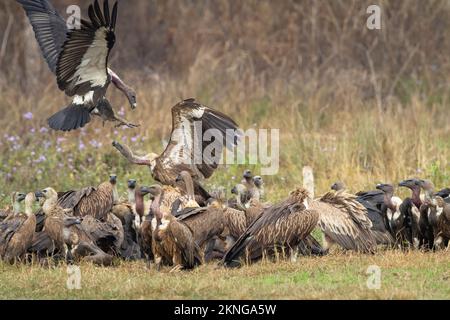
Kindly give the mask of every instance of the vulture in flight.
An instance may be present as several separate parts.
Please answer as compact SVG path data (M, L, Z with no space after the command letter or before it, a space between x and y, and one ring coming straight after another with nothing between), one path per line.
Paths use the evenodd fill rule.
M291 193L289 197L280 203L265 209L261 215L252 223L236 242L228 251L223 259L223 264L228 267L236 267L240 266L240 258L245 255L249 262L253 262L261 259L266 254L272 255L279 250L290 253L292 249L296 249L311 233L319 221L319 213L314 210L309 210L307 202L308 196L306 190L299 188Z
M169 143L161 155L151 153L145 156L136 156L128 146L113 141L114 147L133 164L149 166L154 179L164 185L176 186L176 178L180 172L187 171L194 180L194 186L195 194L207 199L211 196L199 184L200 180L209 178L217 168L224 148L232 149L238 142L241 134L235 121L226 115L220 112L200 104L193 99L186 99L172 107L172 130ZM214 134L213 149L210 142L204 140L210 139L210 134Z
M103 10L97 0L88 7L89 20L81 19L79 28L68 29L66 22L48 0L17 0L22 6L28 17L43 55L51 71L56 75L58 87L68 96L73 98L71 104L50 117L47 122L53 130L69 131L84 127L91 119L91 114L98 115L104 120L112 120L133 127L125 121L116 117L111 106L104 96L111 82L126 95L132 108L136 107L136 92L123 82L114 71L108 68L108 61L110 53L115 43L115 30L117 18L117 1L110 12L108 0L103 2Z

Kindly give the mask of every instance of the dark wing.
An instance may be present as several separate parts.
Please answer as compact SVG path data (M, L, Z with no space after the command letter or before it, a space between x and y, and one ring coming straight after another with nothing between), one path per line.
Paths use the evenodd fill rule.
M380 190L371 190L373 191L360 192L356 193L356 197L357 201L363 204L365 203L369 203L371 204L380 210L384 202L384 193Z
M192 173L192 177L205 178L209 178L218 166L222 153L223 147L231 148L236 145L239 139L238 126L231 118L218 111L209 108L198 103L193 99L189 99L179 103L172 108L172 131L169 143L159 159L165 169L172 169L177 168L176 171L186 170ZM203 142L203 137L209 140L208 134L215 134L221 134L221 141L214 141L214 148L208 147L212 142Z
M317 224L318 220L318 213L313 210L305 210L303 204L296 203L289 199L264 210L262 214L252 223L225 255L223 259L224 265L230 267L236 267L240 265L239 259L246 252L249 260L256 260L262 257L264 250L272 248L281 245L296 246L300 244L302 239L306 238L310 234Z
M108 0L105 0L103 13L97 0L95 0L94 5L89 5L89 15L90 21L81 20L81 28L72 30L68 35L58 60L56 72L58 85L68 96L83 96L97 87L105 87L109 77L107 67L110 52L115 43L115 35L114 31L117 17L117 2L116 2L110 15Z
M58 204L63 208L68 209L72 209L76 207L80 202L83 199L87 197L95 191L96 191L96 187L87 187L78 191L70 190L72 191L62 192L58 193Z
M181 222L176 223L170 223L170 232L179 250L181 251L184 263L184 267L188 269L192 269L193 268L201 263L201 256L199 248L195 243L192 233L188 226Z
M389 228L383 215L382 211L385 205L382 203L377 204L366 200L363 200L357 197L356 200L360 203L366 208L368 216L373 225L371 229L377 243L378 244L384 244L388 245L394 243L394 240L390 233Z
M37 40L43 55L50 69L55 74L59 55L67 36L68 31L65 20L61 17L50 2L46 0L17 0L23 7L33 28Z
M204 212L208 210L208 208L206 207L198 207L194 208L184 208L183 210L176 212L174 216L179 220L184 220L188 218Z
M25 218L21 217L16 217L9 220L0 223L0 256L3 256L10 240L23 224L25 220Z

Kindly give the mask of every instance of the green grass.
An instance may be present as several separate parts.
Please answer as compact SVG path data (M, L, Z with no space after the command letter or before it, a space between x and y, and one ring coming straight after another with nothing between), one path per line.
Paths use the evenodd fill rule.
M385 251L372 256L350 253L336 252L324 257L300 257L296 262L286 261L271 262L265 261L238 269L225 269L214 264L204 265L190 272L169 273L170 269L166 268L159 272L153 269L147 269L144 262L118 262L118 266L107 268L98 267L88 264L81 264L81 290L70 290L66 288L67 274L65 264L51 269L28 265L12 266L0 264L0 299L197 299L448 299L450 295L450 252L433 253ZM381 267L381 288L376 290L368 289L366 283L368 276L365 271L371 264Z

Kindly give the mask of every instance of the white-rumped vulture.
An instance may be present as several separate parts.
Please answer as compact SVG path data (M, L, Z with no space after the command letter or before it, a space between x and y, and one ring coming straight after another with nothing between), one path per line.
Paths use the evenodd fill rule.
M262 214L250 225L244 233L230 249L226 254L223 260L223 264L228 267L237 267L241 265L241 258L245 257L248 263L254 262L261 259L265 255L272 256L277 252L283 252L286 254L293 254L292 250L297 251L298 247L306 237L308 237L318 223L319 215L317 211L308 209L307 199L309 194L302 187L290 193L289 197L283 201L264 210Z
M68 96L73 98L71 104L48 119L48 125L55 130L69 131L84 127L91 119L91 114L101 115L104 120L122 121L126 125L130 125L126 121L116 118L112 109L105 97L108 87L111 82L126 95L132 108L136 108L136 95L133 89L124 83L108 66L109 55L116 41L115 30L117 18L117 1L110 12L108 0L103 1L103 11L97 0L88 8L89 20L81 19L79 28L68 29L66 22L48 0L17 0L25 10L33 29L43 55L51 71L56 75L58 87Z
M241 134L235 121L223 113L200 104L193 99L186 99L172 107L172 130L169 142L163 153L159 155L152 153L145 156L138 156L133 153L130 148L117 142L113 142L114 147L133 164L149 166L154 179L164 185L175 186L178 174L182 171L187 171L193 179L195 194L207 199L211 196L199 184L200 180L209 178L218 167L224 147L230 149L237 144ZM211 134L220 134L222 137L215 136L213 148L211 148L209 139Z
M404 199L400 207L400 212L404 215L405 219L405 226L408 233L408 239L413 246L413 247L417 249L423 246L425 241L425 237L421 233L419 228L420 214L420 208L423 204L422 200L420 196L421 190L421 181L418 179L408 179L400 182L399 185L401 187L406 187L412 191L411 197Z

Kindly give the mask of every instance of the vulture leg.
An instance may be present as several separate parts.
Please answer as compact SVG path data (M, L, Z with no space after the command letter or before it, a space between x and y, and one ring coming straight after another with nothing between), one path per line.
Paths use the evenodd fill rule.
M179 264L178 264L170 270L169 273L179 272L179 271L183 270L183 266Z
M146 157L145 156L141 157L138 156L133 153L129 147L125 145L121 145L121 144L115 141L112 144L128 161L134 164L139 165L145 165L150 166L151 164L151 160Z
M130 122L125 119L121 118L117 116L115 116L114 120L119 123L114 126L117 127L125 126L129 128L136 128L140 126L135 124L134 124Z

